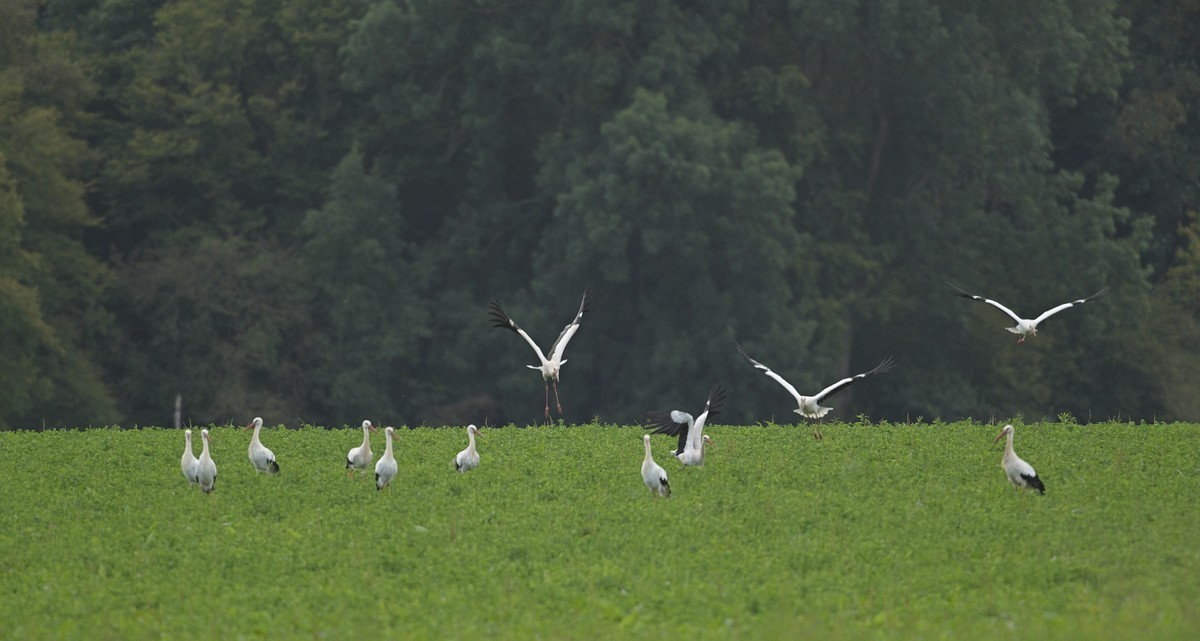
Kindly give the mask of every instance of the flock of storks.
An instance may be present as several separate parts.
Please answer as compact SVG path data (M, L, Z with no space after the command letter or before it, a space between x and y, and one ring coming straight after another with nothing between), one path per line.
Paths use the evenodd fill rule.
M705 448L713 440L702 432L705 424L722 409L726 391L717 384L711 390L703 412L696 417L681 410L646 412L646 419L652 432L643 436L645 452L641 471L644 483L656 496L669 497L671 490L666 471L654 461L651 450L651 433L660 433L678 437L678 446L669 453L686 466L703 465ZM584 294L575 318L566 325L547 354L505 313L498 300L490 301L489 314L493 326L510 330L522 337L536 353L540 364L526 366L542 373L545 390L545 417L550 418L549 393L553 386L559 416L563 413L557 387L566 346L578 330L583 316L593 306L589 289ZM747 355L739 344L736 349L752 366L777 382L793 396L797 403L796 414L819 421L813 428L814 439L823 439L818 423L832 408L819 404L827 397L869 376L889 371L895 365L889 356L871 370L841 379L812 396L801 395L794 386L774 371ZM214 489L217 472L210 451L211 436L207 429L201 430L203 451L198 459L193 453L191 429L185 431L185 447L180 466L187 481L207 494ZM1037 336L1038 325L1052 315L1104 295L1107 287L1089 296L1055 306L1033 319L1022 318L1001 303L948 285L955 295L992 305L1014 319L1016 326L1004 329L1020 336L1018 344L1030 335ZM994 441L1007 436L1006 446L1001 465L1015 490L1030 488L1044 494L1044 484L1033 468L1013 452L1013 427L1007 424ZM248 449L249 459L258 473L276 474L280 471L274 453L259 441L263 420L256 417L244 430L254 430ZM363 443L349 451L346 460L348 475L369 470L373 459L370 443L370 432L379 430L368 420L363 420ZM385 427L386 449L374 467L377 490L387 488L398 471L393 452L394 427ZM474 425L468 425L468 447L457 454L452 461L455 471L466 472L478 466L481 461L474 441L480 430Z

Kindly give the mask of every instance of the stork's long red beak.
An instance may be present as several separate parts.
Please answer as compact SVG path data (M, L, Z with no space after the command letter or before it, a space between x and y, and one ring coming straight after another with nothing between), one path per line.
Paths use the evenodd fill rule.
M1005 433L1003 430L998 436L994 438L993 443L998 442L1003 436L1004 438Z

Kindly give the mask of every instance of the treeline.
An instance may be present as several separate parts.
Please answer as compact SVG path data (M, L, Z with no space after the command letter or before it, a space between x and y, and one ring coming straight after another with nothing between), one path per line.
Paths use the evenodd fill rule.
M596 302L571 344L560 387L567 421L629 421L652 407L699 409L713 382L731 389L723 421L796 420L788 394L740 360L734 342L809 392L894 354L898 367L838 397L840 415L892 419L1074 415L1080 418L1196 419L1200 304L1200 124L1200 9L1188 2L1063 0L1002 2L687 2L660 0L538 2L309 0L0 0L0 426L168 424L179 392L188 420L354 424L368 417L391 424L538 422L544 393L527 345L487 324L486 303L494 296L545 347L554 339L590 286ZM1038 337L1018 346L999 311L948 295L946 281L1005 302L1026 316L1109 285L1109 296L1047 321Z

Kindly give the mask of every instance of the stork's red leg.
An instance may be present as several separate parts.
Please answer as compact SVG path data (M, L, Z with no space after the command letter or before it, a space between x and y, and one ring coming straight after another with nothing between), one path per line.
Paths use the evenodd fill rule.
M548 401L549 385L544 382L545 392L545 416L548 422L550 417Z
M558 412L561 418L562 414L561 402L560 402L557 390L557 381L554 381L553 385L556 397L556 403Z

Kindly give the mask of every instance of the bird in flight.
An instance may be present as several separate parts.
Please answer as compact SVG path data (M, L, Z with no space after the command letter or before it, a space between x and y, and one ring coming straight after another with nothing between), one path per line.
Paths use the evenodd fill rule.
M819 405L825 398L871 375L889 371L895 365L890 355L872 370L844 378L830 385L814 395L808 396L800 394L792 384L766 366L747 355L740 345L736 345L739 353L757 369L761 371L784 387L796 400L798 407L793 411L807 418L820 419L833 408ZM818 425L814 430L813 435L815 439L819 440L823 438Z
M955 291L953 295L989 304L1004 312L1016 322L1016 326L1004 329L1015 334L1019 334L1018 344L1023 344L1027 336L1031 335L1036 338L1038 324L1055 314L1075 306L1083 304L1107 293L1107 286L1087 297L1064 303L1047 310L1034 319L1023 319L1007 307L996 301L964 291L953 284L947 283L948 287Z
M546 394L545 403L545 416L548 421L550 417L548 400L549 388L553 384L558 412L561 418L562 410L557 390L561 366L568 361L563 358L567 344L578 330L583 316L591 307L591 289L584 292L580 307L574 319L566 325L552 346L548 357L524 330L519 327L504 311L498 300L492 300L489 305L489 316L494 327L507 329L521 336L532 347L540 361L540 365L526 365L531 369L539 370L543 376Z

